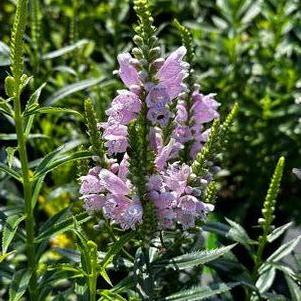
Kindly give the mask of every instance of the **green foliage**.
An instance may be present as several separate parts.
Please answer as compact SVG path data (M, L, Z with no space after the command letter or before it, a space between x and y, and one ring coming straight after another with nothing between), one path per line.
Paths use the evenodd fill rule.
M262 209L262 219L257 227L253 227L272 167L277 157L285 154L287 170L300 166L300 66L300 10L298 1L229 1L137 0L133 11L131 1L108 0L74 1L53 0L11 1L0 1L0 79L0 121L1 127L0 172L1 232L0 281L1 297L6 300L120 300L137 301L150 299L161 300L199 300L206 299L237 300L300 300L300 256L296 251L300 243L300 236L282 241L284 235L300 222L299 194L301 186L289 172L284 173L282 189L278 193L284 160L279 161ZM143 117L129 127L131 180L144 197L144 225L125 234L100 217L103 223L94 228L94 216L84 213L79 200L76 173L86 174L91 157L103 157L104 146L96 127L96 120L104 121L105 110L121 85L117 79L111 79L118 53L128 51L132 44L132 30L136 31L134 55L140 62L139 69L148 72L151 80L154 75L153 61L160 56L158 34L164 39L166 52L180 44L179 34L188 51L185 60L201 72L199 77L191 70L186 82L189 96L193 89L192 80L200 84L202 93L217 92L221 117L233 108L232 112L224 122L218 121L214 124L209 141L193 164L194 173L198 176L206 175L212 160L221 159L226 169L217 174L202 197L205 202L216 203L216 214L209 217L209 221L184 233L179 229L160 231L160 238L153 235L159 233L152 204L147 200L145 185L147 175L153 172L154 155L144 143L148 125ZM87 151L87 136L83 121L87 124L92 151ZM223 250L228 243L236 243L235 249ZM93 99L93 107L88 104L84 105L84 99ZM30 26L25 31L27 8ZM224 147L227 140L232 141L228 152ZM217 198L216 187L223 187ZM138 16L138 26L133 25L136 21L135 12ZM293 215L297 223L289 222Z

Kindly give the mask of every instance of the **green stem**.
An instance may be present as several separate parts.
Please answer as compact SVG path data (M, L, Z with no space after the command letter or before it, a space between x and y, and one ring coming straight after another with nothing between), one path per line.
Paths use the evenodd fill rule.
M23 119L22 118L20 98L20 84L16 83L16 93L14 99L14 115L16 131L18 143L18 149L21 165L23 182L23 186L25 206L25 213L26 217L25 221L26 239L26 249L28 260L28 268L32 271L32 275L31 280L29 285L29 289L31 297L31 300L37 300L37 276L36 272L35 251L34 239L35 235L35 223L32 204L32 184L30 178L30 173L28 163L28 159L26 145L26 139L24 135Z
M96 297L97 279L97 274L98 276L97 267L97 245L92 241L88 241L87 246L88 244L89 250L89 257L90 265L88 269L88 281L89 297L89 301L96 301Z

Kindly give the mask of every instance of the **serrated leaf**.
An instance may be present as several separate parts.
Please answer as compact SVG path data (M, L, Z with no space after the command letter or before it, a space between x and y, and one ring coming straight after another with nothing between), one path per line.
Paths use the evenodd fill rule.
M256 282L256 286L260 292L261 293L263 293L269 290L273 283L275 278L276 273L275 268L271 267L265 271L265 272L260 275Z
M161 300L168 301L195 301L204 300L212 297L218 295L225 293L229 291L235 286L238 285L234 283L232 284L226 284L222 283L211 287L196 287L176 293Z
M284 233L293 223L294 222L290 222L273 230L267 237L268 242L272 242L278 238L283 234L284 234Z
M50 228L46 229L39 234L36 239L36 242L40 242L54 235L65 232L73 228L74 223L74 219L76 219L76 220L79 225L84 223L91 219L91 217L88 213L84 212L68 218L64 220L57 223L54 223Z
M267 262L276 262L280 260L284 257L291 253L293 251L300 241L301 237L301 235L294 239L280 246L272 255L268 257Z
M254 243L249 237L246 231L242 226L235 222L227 218L225 218L228 223L229 223L231 227L226 235L226 237L230 238L235 241L238 242L247 247L251 244Z
M101 82L105 79L102 75L101 77L84 80L73 84L68 85L62 88L57 91L46 100L45 104L48 105L52 105L59 101L60 100L70 95L75 93L86 89L100 83Z
M9 301L19 301L22 297L26 291L31 277L31 272L27 270L23 269L24 270L20 270L15 273L10 286L9 293Z
M221 256L230 251L236 244L232 244L232 245L211 250L197 251L198 252L188 253L177 257L171 258L173 259L159 261L152 266L155 268L172 268L178 270L189 268L203 264L205 264L216 259Z
M19 225L25 218L24 216L14 215L12 216L8 216L5 223L3 228L2 243L2 254L6 253L10 244L12 241L15 235Z

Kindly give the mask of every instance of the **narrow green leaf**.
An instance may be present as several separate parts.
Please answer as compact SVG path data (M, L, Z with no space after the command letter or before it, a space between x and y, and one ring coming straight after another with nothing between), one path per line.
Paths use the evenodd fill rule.
M8 217L4 225L2 237L2 254L6 253L10 244L12 241L15 235L19 225L25 218L24 216L13 215Z
M294 222L290 222L273 230L272 233L267 236L267 241L271 243L272 242L278 238L283 234L284 234L284 233L293 223Z
M159 268L163 268L184 269L189 268L203 264L205 264L216 259L221 256L230 251L236 244L232 244L232 245L211 250L197 251L198 252L188 253L171 259L159 261L153 265L154 268L158 267Z
M34 109L26 112L24 115L26 117L32 115L41 114L66 113L70 113L78 115L82 117L83 117L80 113L75 110L70 109L66 108L54 107L38 107Z
M299 285L293 280L288 276L286 274L285 278L290 292L291 298L292 301L300 301L301 296L301 292L300 285Z
M270 268L260 275L255 284L261 294L269 290L273 283L275 278L276 274L275 268L271 267Z
M27 103L25 108L24 113L25 114L29 111L39 106L39 100L41 93L43 89L46 85L46 83L43 83L38 89L34 91L30 97ZM29 136L32 126L34 118L34 116L30 116L27 118L25 118L25 135L26 137Z
M301 235L296 238L280 246L266 261L269 262L276 262L280 260L284 257L291 253L299 243L301 238Z
M120 295L118 293L112 292L109 290L102 290L100 293L100 295L103 297L99 300L104 301L128 301Z
M84 46L89 43L89 41L85 39L83 39L71 45L66 46L62 48L48 53L42 56L43 61L44 60L53 59L61 56L65 54L73 52L74 50L82 48Z
M40 166L43 162L42 161L38 168L34 174L33 179L35 180L42 176L46 175L47 173L64 164L70 162L81 159L85 159L93 157L92 156L91 152L87 151L79 151L68 154L64 154L61 156L48 162L44 167L40 167Z
M26 291L31 277L31 272L27 270L23 269L18 271L14 274L14 276L10 286L9 293L9 301L19 301L22 297Z
M91 219L91 217L88 213L84 212L77 215L68 218L64 220L57 223L54 223L50 228L46 229L39 234L36 239L36 242L40 242L47 239L52 236L61 233L68 231L73 228L74 223L74 219L76 219L76 220L79 225L84 223Z
M22 182L22 178L20 173L13 169L8 167L6 164L0 162L0 171L2 171L9 175L10 176L14 178L20 182Z
M47 105L52 105L59 101L60 100L68 96L77 92L81 91L98 84L101 82L103 82L105 78L102 75L101 77L84 80L73 84L68 85L60 89L48 98L45 103Z
M230 224L231 228L230 228L228 233L227 233L226 237L230 238L235 241L238 242L247 247L251 244L254 243L249 237L246 231L242 226L235 222L227 218L226 217L226 221Z
M221 283L211 287L196 287L186 290L181 291L165 298L160 300L169 301L195 301L204 300L214 296L222 294L227 292L231 290L234 286L239 285L235 283L231 284L227 284Z
M12 133L13 134L0 134L0 140L8 141L17 140L17 135ZM49 139L50 137L46 135L40 134L36 133L38 134L32 134L28 135L27 139L41 139L41 138L45 139Z

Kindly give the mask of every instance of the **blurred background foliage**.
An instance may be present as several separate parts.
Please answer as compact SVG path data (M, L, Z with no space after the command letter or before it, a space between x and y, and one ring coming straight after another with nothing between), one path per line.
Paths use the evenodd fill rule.
M220 174L222 187L217 203L219 213L239 221L247 227L256 221L273 167L281 154L288 159L279 202L278 215L283 222L293 217L298 225L301 221L300 185L291 173L292 167L301 167L301 9L301 3L297 0L266 0L262 1L246 0L152 0L153 13L160 32L160 37L165 38L166 52L182 42L172 22L175 18L191 29L196 52L195 63L199 76L198 80L204 93L216 92L223 116L236 101L240 104L240 111L228 149L223 156L223 169ZM27 43L26 62L27 73L35 75L30 88L35 89L47 82L41 97L42 103L70 107L82 112L84 99L89 96L94 102L99 120L103 120L105 109L118 88L122 87L117 77L111 74L117 67L117 54L130 48L133 26L136 21L131 1L123 0L32 0L30 9L31 13L26 38ZM67 149L75 148L87 141L85 126L82 119L62 114L59 118L55 115L44 115L35 121L34 132L39 135L30 141L30 153L33 165L35 160L68 141ZM76 163L63 166L46 179L46 184L39 199L42 214L51 215L77 200L77 183L73 181L77 173ZM9 38L15 7L14 0L0 1L0 95L4 95L2 84L9 69ZM9 158L3 147L16 145L12 138L13 124L0 116L2 147L0 153L1 161ZM0 197L12 204L18 204L18 186L0 178ZM61 237L65 244L69 238Z

